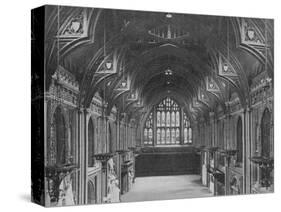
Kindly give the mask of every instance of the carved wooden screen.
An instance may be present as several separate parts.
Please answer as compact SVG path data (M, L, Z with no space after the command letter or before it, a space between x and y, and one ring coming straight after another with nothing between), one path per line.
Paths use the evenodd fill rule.
M144 128L144 145L169 145L188 144L192 143L192 131L189 119L184 112L182 119L181 109L177 102L169 97L167 97L156 106L154 108L153 113L152 111L146 121ZM183 129L183 132L180 130ZM152 141L155 139L155 142Z

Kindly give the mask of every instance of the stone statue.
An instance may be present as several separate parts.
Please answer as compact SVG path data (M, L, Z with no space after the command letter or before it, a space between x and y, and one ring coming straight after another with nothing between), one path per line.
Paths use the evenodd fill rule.
M60 190L59 199L57 205L58 206L66 206L75 205L74 200L73 192L72 187L72 181L70 175L67 175L62 181L59 188Z
M114 168L114 162L112 158L108 160L108 166L107 189L107 195L104 200L106 202L112 202L110 203L116 202L120 202L120 195L119 182L116 174Z

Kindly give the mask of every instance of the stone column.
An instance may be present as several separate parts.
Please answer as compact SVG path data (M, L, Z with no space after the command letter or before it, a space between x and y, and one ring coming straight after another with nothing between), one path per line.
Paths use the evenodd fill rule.
M120 145L120 126L119 113L117 113L116 124L116 150L121 150ZM117 171L118 178L119 182L119 185L121 185L121 157L118 153Z
M80 170L79 171L79 196L78 200L79 204L83 204L84 202L84 189L83 184L84 186L84 179L83 181L84 175L84 167L83 154L84 150L83 135L82 135L84 131L83 124L84 126L83 119L83 110L82 108L78 108L77 112L77 116L78 140L78 147L79 151L78 158L78 162Z
M179 109L181 110L180 113L180 133L181 131L180 136L180 144L184 144L184 113L183 108Z
M209 134L211 134L210 139L210 145L213 146L214 146L215 136L215 121L214 112L210 112L209 114L210 118L210 129L211 133Z
M156 146L157 144L157 118L156 107L153 107L153 144L151 145Z
M107 161L104 161L103 159L102 163L102 167L101 180L101 184L102 198L102 202L104 202L104 197L108 196L107 195Z
M226 116L226 137L225 135L226 139L226 144L225 149L231 149L231 145L230 141L231 143L231 137L230 139L231 135L231 129L232 131L231 126L231 117L230 113L227 113Z
M83 163L84 175L83 177L84 181L84 186L83 184L84 190L84 201L85 205L87 203L88 195L88 122L90 111L88 109L84 109L84 151L83 149L84 155L83 159L84 165Z
M243 182L243 193L250 193L251 189L251 163L250 159L251 155L251 116L252 108L249 107L248 106L244 112L243 117L244 122L243 125Z

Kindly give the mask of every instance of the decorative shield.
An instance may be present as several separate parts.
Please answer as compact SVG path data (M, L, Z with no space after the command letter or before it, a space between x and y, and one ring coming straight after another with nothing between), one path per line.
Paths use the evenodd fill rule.
M112 65L112 62L111 61L107 61L105 64L105 65L108 70L111 69Z
M71 26L71 30L76 33L79 31L81 24L79 21L72 21Z
M127 82L125 80L121 82L121 85L124 89L127 85Z
M249 28L247 32L247 35L250 40L253 40L255 36L255 31L251 28Z
M228 65L229 64L225 63L224 62L223 67L224 72L227 72L229 67L228 66Z

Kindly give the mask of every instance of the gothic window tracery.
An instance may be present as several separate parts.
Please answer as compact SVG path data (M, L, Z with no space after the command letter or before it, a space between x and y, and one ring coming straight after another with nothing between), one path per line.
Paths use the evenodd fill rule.
M153 145L159 146L160 145L171 145L188 144L192 143L192 131L189 119L185 113L181 111L180 107L176 101L169 97L167 97L158 104L150 114L146 120L143 133L144 137L144 145L148 145L152 146ZM154 118L155 116L155 133L154 130ZM183 119L181 116L182 112L183 113ZM183 137L181 132L183 129ZM155 139L155 142L152 141Z
M152 144L153 136L153 115L151 112L145 124L144 131L144 144L147 145L152 145L153 143Z

